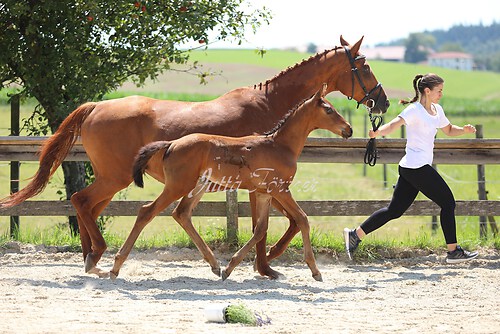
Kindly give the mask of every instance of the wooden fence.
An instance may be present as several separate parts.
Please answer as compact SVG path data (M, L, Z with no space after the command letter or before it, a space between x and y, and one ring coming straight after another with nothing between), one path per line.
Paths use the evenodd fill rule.
M484 165L500 163L500 139L436 139L434 160L436 164ZM301 162L330 163L363 163L367 140L358 138L345 140L338 138L309 138L299 160ZM355 201L303 201L298 203L309 216L360 216L369 215L375 210L388 204L387 200L357 200ZM237 232L237 217L251 217L249 202L238 202L236 191L229 191L225 202L200 202L193 214L197 216L219 216L228 218L228 234L229 238ZM37 153L46 137L0 137L0 161L38 161ZM44 201L30 200L12 208L0 209L0 216L74 216L76 212L69 201ZM486 199L480 196L478 200L457 200L456 216L500 216L500 201ZM378 139L377 144L379 155L377 163L382 164L398 162L404 153L405 139ZM102 214L106 216L135 216L140 206L147 202L138 201L112 201ZM433 216L439 215L439 209L432 201L423 200L414 202L405 215ZM78 140L66 160L71 161L84 161L88 160L82 144ZM174 203L160 215L169 215L175 206ZM281 215L273 210L270 215Z

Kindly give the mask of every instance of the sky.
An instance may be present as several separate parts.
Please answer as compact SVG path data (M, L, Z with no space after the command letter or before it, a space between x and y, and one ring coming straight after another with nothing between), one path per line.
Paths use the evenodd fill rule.
M448 29L459 24L470 25L500 23L500 0L475 0L471 1L457 0L441 0L419 1L395 0L248 0L253 6L259 8L264 6L272 11L273 15L269 25L263 25L255 35L250 31L246 34L247 43L242 44L239 48L263 48L267 49L305 46L312 43L318 46L332 47L340 44L339 39L341 34L349 43L354 43L364 36L363 46L373 46L406 37L413 32L422 32L426 30ZM235 43L217 42L210 47L214 48L238 47Z

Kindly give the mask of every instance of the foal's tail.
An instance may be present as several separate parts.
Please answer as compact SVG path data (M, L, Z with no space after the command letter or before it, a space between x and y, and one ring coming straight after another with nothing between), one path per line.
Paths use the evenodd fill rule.
M87 117L96 107L97 103L93 102L88 102L75 109L61 124L56 132L45 141L41 149L39 160L40 165L38 170L26 187L15 193L7 197L0 200L0 208L11 207L17 205L34 196L42 192L46 186L50 178L61 164L70 151L81 132L81 125Z
M139 151L135 158L133 166L133 176L134 182L137 186L142 188L144 187L143 176L147 167L147 165L152 156L162 149L168 150L172 142L168 141L157 141L148 144L142 147ZM168 151L165 152L168 154Z

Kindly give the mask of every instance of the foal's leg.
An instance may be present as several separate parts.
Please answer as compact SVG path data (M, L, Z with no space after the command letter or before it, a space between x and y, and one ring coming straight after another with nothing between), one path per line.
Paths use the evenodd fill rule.
M295 235L301 231L299 227L292 216L290 216L280 203L273 198L272 204L277 210L283 213L285 217L289 219L290 224L287 230L279 240L272 246L271 246L267 255L267 262L282 255Z
M194 227L191 219L193 210L199 202L205 192L206 182L199 182L194 190L192 190L186 197L185 195L173 211L172 216L186 232L194 243L199 251L202 253L204 260L208 262L210 265L214 274L220 277L221 272L220 265L211 249L201 237L198 232Z
M256 222L252 237L250 239L241 249L234 254L231 260L226 268L222 271L221 276L224 281L231 273L235 267L239 264L254 245L265 236L267 231L268 225L269 213L270 205L272 197L268 194L264 193L255 193L255 212L252 212L252 219L256 219Z
M263 236L256 244L256 255L254 265L254 270L258 271L260 275L269 277L273 279L278 279L281 274L277 271L273 270L269 265L268 260L266 254L266 249L267 229ZM252 215L252 231L255 235L255 230L259 223L257 217L258 217L256 205L256 196L255 192L251 192L249 195L251 211Z
M305 261L310 269L312 273L313 278L318 281L322 281L322 277L316 263L311 243L310 236L310 228L307 216L303 210L299 206L293 198L289 191L283 191L281 192L277 192L273 194L277 200L281 203L286 212L292 217L299 227L302 234Z
M157 199L151 203L142 206L139 212L134 225L128 237L116 255L113 267L110 272L111 279L114 279L118 276L120 268L130 253L135 242L145 226L156 216L178 198L171 191L170 193L165 187L163 191Z

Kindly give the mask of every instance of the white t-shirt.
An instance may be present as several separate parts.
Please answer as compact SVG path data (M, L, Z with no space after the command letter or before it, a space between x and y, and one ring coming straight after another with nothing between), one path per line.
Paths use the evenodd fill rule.
M399 116L404 119L407 130L407 139L405 151L406 155L400 160L399 165L403 167L415 169L423 166L427 164L431 165L433 160L434 139L438 129L446 126L450 123L445 115L442 107L438 104L433 104L436 114L431 116L420 102L416 102L411 104L402 111Z

